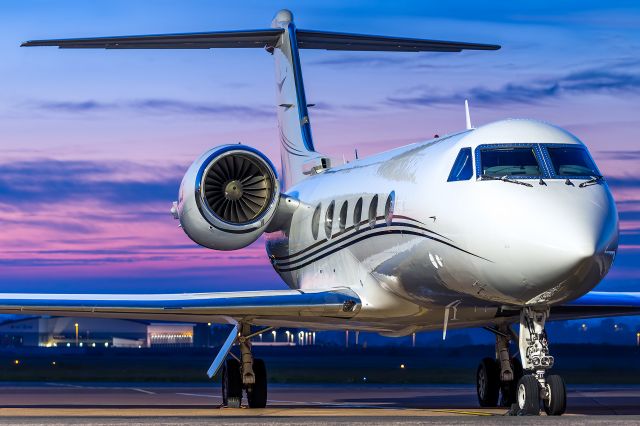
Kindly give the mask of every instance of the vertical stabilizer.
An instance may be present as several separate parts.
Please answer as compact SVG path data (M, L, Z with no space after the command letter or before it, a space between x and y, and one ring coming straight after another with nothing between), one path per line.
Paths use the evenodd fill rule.
M276 67L276 91L278 110L278 124L281 149L282 173L282 187L287 188L303 179L305 169L313 166L314 160L320 160L320 154L316 153L313 144L306 98L302 76L301 67L295 28L292 13L287 10L280 10L272 21L272 28L280 28L284 30L278 43L273 51Z

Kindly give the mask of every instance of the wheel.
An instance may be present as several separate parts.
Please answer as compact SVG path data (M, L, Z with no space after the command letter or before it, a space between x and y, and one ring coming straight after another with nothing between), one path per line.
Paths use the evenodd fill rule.
M231 358L226 360L223 366L221 383L222 381L222 392L223 406L231 408L240 408L242 397L242 389L243 389L240 363L235 359Z
M267 403L267 376L265 362L261 359L254 359L253 365L253 369L255 376L255 383L247 389L247 397L249 408L265 408Z
M511 359L511 365L514 376L514 380L507 382L502 382L501 391L501 398L500 405L503 407L509 407L517 401L517 390L519 381L523 375L523 369L521 361L516 356Z
M561 376L557 375L549 375L546 380L546 387L548 394L548 399L544 399L544 409L548 416L558 416L563 414L566 410L566 388L565 383Z
M481 362L478 367L476 376L478 401L481 407L497 407L500 388L499 369L495 360L491 358L484 358Z
M521 415L539 415L540 409L540 396L538 380L532 375L525 375L519 380L517 390L517 404Z

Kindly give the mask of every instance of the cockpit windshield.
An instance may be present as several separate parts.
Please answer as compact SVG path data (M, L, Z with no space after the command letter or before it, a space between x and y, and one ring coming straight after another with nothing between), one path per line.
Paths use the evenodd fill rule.
M480 150L480 160L482 171L481 175L488 176L498 177L511 176L528 176L537 177L541 175L541 169L533 147L502 147L498 148L484 148Z
M555 173L558 176L599 176L600 174L586 150L581 147L555 147L547 144L546 148Z

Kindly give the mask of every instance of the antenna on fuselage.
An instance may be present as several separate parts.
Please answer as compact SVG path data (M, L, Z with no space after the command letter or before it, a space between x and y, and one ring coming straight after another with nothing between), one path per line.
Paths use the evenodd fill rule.
M473 127L471 123L470 113L468 100L465 99L465 109L466 125L466 129L469 130L473 129Z

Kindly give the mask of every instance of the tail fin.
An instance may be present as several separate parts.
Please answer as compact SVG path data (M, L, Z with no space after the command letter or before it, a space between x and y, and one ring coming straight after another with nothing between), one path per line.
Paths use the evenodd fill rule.
M302 180L305 174L328 167L328 161L315 151L312 138L298 50L302 48L347 51L384 51L419 52L423 51L458 52L465 50L496 50L501 47L496 45L355 34L295 29L293 15L289 10L280 10L273 19L271 29L235 31L108 37L42 40L27 41L21 46L56 46L62 48L148 49L199 49L222 48L264 48L275 56L276 64L278 115L283 173L281 187L286 188Z
M318 166L322 166L322 157L315 150L312 137L306 97L301 69L296 30L291 12L287 10L280 10L272 21L272 28L281 28L283 32L276 46L271 50L275 58L276 78L276 91L278 110L278 121L282 168L282 184L286 188L302 180L306 171Z

